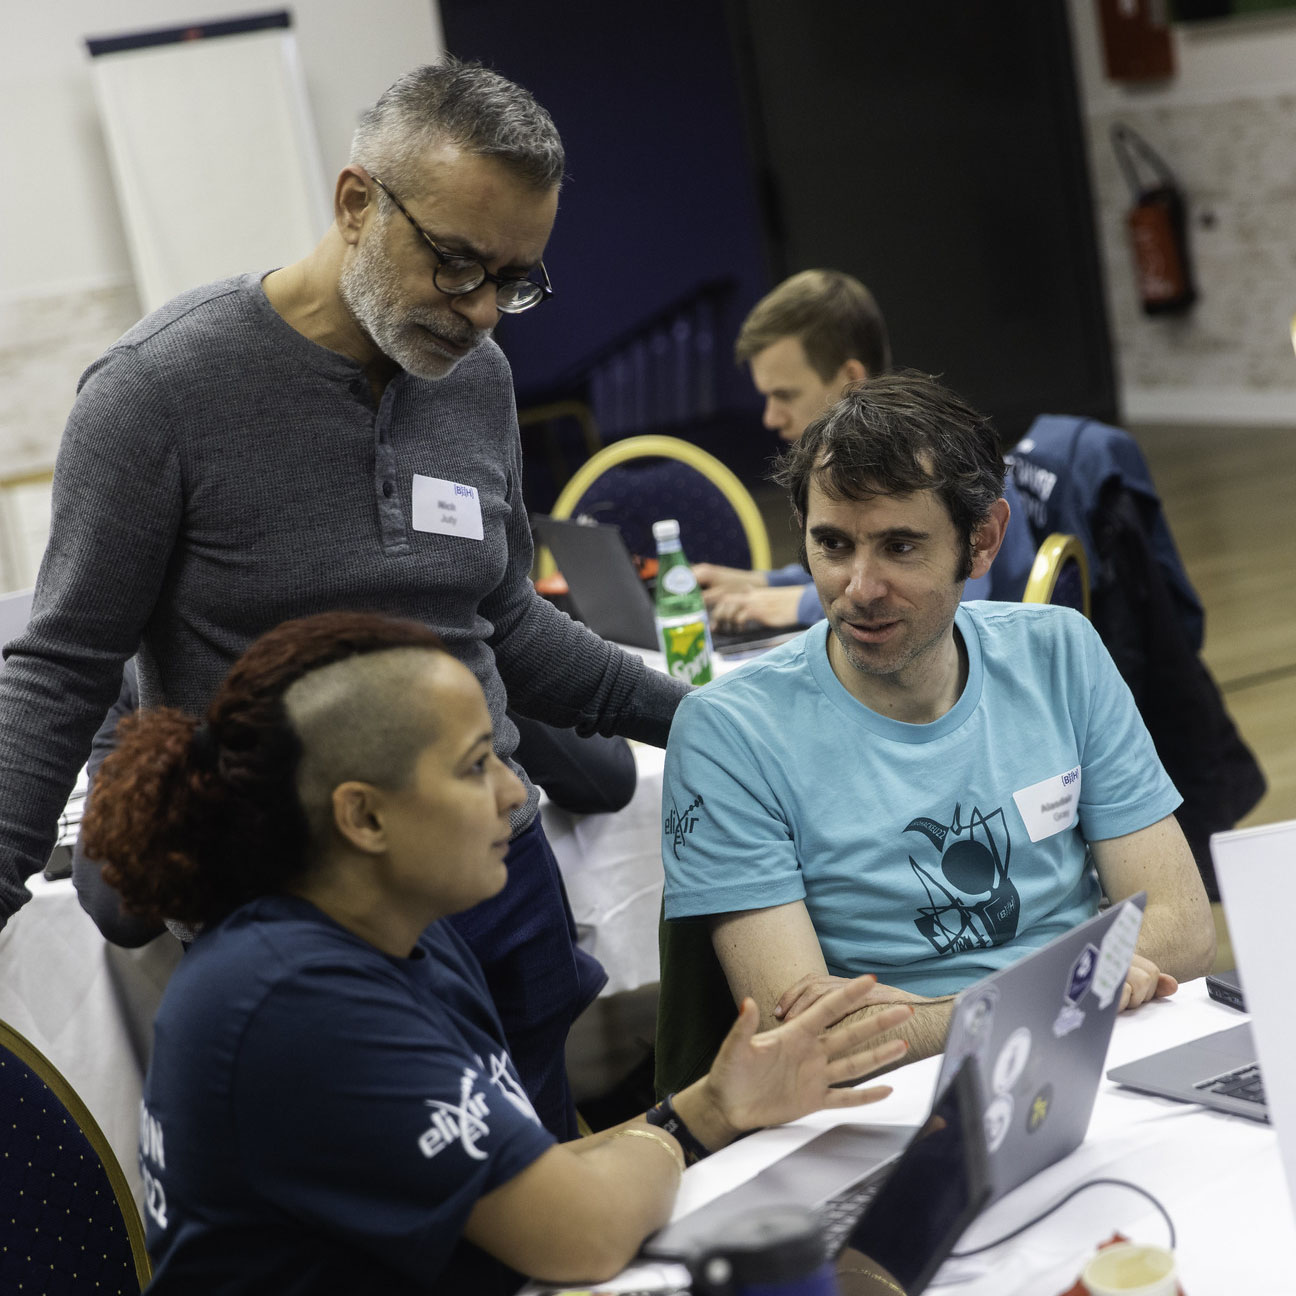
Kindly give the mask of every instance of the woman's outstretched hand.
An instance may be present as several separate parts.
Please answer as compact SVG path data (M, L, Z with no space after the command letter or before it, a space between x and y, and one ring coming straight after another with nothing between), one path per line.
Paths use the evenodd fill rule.
M908 1046L902 1039L875 1044L876 1037L906 1022L914 1009L902 1003L851 1021L842 1021L867 1004L877 979L863 975L824 995L790 1021L758 1034L759 1013L752 999L745 999L708 1075L676 1096L675 1107L697 1137L713 1151L746 1130L787 1122L819 1109L858 1106L878 1101L892 1092L886 1084L861 1089L836 1087L902 1059Z

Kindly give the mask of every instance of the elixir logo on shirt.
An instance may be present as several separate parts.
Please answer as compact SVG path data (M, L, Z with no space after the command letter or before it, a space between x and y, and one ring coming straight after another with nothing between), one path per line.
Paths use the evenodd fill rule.
M693 812L705 806L703 798L699 793L681 814L673 803L663 822L664 835L670 840L675 858L680 858L680 851L686 843L687 836L691 834L699 821L699 816Z
M430 1126L418 1139L419 1150L425 1157L431 1159L453 1144L458 1143L470 1158L477 1160L487 1160L487 1155L477 1144L490 1133L486 1118L490 1110L485 1095L473 1090L479 1072L465 1066L460 1084L460 1100L457 1105L443 1100L427 1099L426 1104L432 1111Z

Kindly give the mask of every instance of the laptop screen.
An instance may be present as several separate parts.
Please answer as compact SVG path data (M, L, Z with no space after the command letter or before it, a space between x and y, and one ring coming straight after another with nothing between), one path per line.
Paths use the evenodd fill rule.
M886 1269L909 1295L922 1291L990 1195L976 1066L970 1059L964 1061L925 1122L909 1144L851 1234L849 1245Z

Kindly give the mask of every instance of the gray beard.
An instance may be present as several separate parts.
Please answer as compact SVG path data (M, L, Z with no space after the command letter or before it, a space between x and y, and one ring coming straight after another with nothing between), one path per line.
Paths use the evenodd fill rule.
M463 357L450 355L436 347L426 334L430 333L462 347L474 348L489 335L489 331L477 330L450 311L431 308L400 308L400 274L372 235L341 272L338 285L340 296L358 325L385 356L414 376L435 381L448 375Z

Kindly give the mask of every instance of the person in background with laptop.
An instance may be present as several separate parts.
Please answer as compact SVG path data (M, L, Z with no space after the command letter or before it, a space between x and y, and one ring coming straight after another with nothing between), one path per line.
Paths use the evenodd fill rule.
M57 822L96 731L121 688L123 662L137 655L141 704L203 708L240 652L260 633L292 615L350 606L419 618L439 630L488 695L499 758L510 760L518 739L506 706L550 724L663 744L684 686L563 617L531 587L532 541L522 497L521 454L509 365L491 335L501 316L541 309L552 288L542 259L557 210L565 154L554 122L529 93L491 70L449 58L404 74L363 116L334 189L333 219L318 244L295 263L189 290L134 326L85 372L60 445L53 486L51 528L27 630L8 645L0 686L0 925L30 897L22 881L46 865ZM571 1024L604 984L604 969L578 946L561 878L538 817L538 791L514 762L529 791L514 813L508 886L456 923L482 964L524 1083L546 1123L562 1135L577 1128L561 1051Z
M515 1292L527 1275L558 1282L607 1278L630 1261L646 1235L667 1221L684 1166L754 1127L878 1101L890 1090L834 1087L901 1057L903 1041L872 1042L912 1011L903 1005L842 1033L839 1059L826 1024L865 1001L869 978L839 989L783 1028L757 1037L755 1005L744 1003L710 1075L657 1109L567 1145L543 1127L520 1081L479 965L446 917L486 901L506 885L512 816L528 790L497 753L489 706L478 681L424 624L365 613L333 612L285 623L253 642L218 689L201 722L170 708L145 709L123 722L118 749L105 759L86 819L86 841L131 907L150 918L177 916L202 929L165 991L141 1108L141 1162L154 1293L473 1293Z
M765 401L763 424L785 442L794 445L810 422L832 405L851 384L866 381L891 370L891 351L886 323L875 299L862 282L842 272L814 268L789 277L758 302L744 322L735 343L736 362L748 365L754 386ZM721 629L767 626L812 625L825 615L809 573L800 562L772 571L751 571L700 563L693 565L715 625ZM1011 517L994 570L965 584L964 599L1021 600L1036 549L1011 482L1005 486Z
M951 998L958 990L1094 915L1104 894L1112 902L1146 889L1146 915L1123 1001L1130 1009L1210 970L1215 933L1200 876L1173 813L1181 799L1162 768L1131 696L1090 622L1065 607L959 601L966 581L986 574L1002 543L1009 510L1002 493L1004 467L990 422L928 376L901 372L856 386L810 426L779 467L802 530L803 552L827 620L684 700L669 737L663 793L667 920L705 919L733 996L755 998L764 1028L795 1018L842 977L867 969L880 975L873 1002L912 1002L916 1015L901 1031L915 1059L943 1048Z

